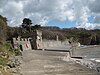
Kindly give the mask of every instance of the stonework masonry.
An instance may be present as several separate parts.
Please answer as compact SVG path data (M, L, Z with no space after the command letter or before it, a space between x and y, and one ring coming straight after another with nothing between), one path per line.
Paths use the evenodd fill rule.
M20 36L17 38L13 38L13 45L15 49L19 49L23 51L24 50L32 50L32 49L36 50L41 49L45 49L51 47L55 47L63 45L65 45L65 46L69 44L68 40L64 41L60 41L58 35L56 39L57 40L49 40L43 39L42 41L42 31L38 30L37 30L33 32L33 36L30 38L21 38L21 36Z
M19 37L17 38L13 38L13 45L15 49L19 49L23 51L24 50L30 50L31 49L31 45L29 40L32 38L23 38Z

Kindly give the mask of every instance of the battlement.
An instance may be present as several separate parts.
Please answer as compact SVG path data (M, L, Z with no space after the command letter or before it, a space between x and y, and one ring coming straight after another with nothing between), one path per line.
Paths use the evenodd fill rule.
M13 41L30 41L31 38L21 38L20 36L17 38L13 38Z
M14 49L15 47L16 49L20 47L18 46L22 46L20 49L24 48L22 49L24 50L28 49L26 50L31 49L42 49L42 31L38 30L35 30L33 33L32 38L23 38L20 36L17 38L13 38Z
M17 38L13 38L13 44L15 49L19 49L23 51L24 50L31 50L32 48L31 49L30 39L32 38L21 38L20 36Z

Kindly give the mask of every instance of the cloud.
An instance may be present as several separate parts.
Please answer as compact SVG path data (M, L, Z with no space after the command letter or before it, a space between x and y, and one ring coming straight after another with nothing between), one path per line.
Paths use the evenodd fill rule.
M22 10L26 13L25 14L29 15L32 14L36 14L37 16L36 17L42 18L47 17L49 21L50 20L54 20L63 21L67 19L72 19L72 11L70 7L68 6L71 6L72 3L68 2L70 0L65 1L67 0L31 0L31 1L24 5L24 9ZM34 19L34 16L33 17Z
M89 5L89 7L91 11L91 12L96 13L100 13L100 7L99 9L100 4L100 0L93 0Z
M24 6L24 10L22 10L26 13L25 14L32 16L29 14L34 14L37 18L35 19L40 18L41 18L41 19L45 17L49 18L44 20L51 21L49 20L63 21L68 20L72 21L75 20L79 20L83 22L83 21L87 22L88 14L88 8L84 5L86 5L86 1L88 0L83 1L77 0L47 0L49 1L45 0L31 0L31 1L25 4ZM34 17L33 15L33 19L34 21ZM83 2L85 3L82 3ZM40 15L42 16L39 16Z
M23 17L24 19L22 8L23 10L23 6L21 2L17 2L13 0L12 1L8 0L5 0L5 4L4 5L3 4L1 8L2 12L0 12L1 15L6 16L8 20L8 24L12 26L14 26L19 25L22 19ZM3 0L1 0L1 1L2 1ZM8 2L7 3L7 1L8 1Z
M7 17L8 18L8 22L10 26L17 26L21 24L23 19L24 18L26 17L31 19L33 23L34 24L38 24L45 25L50 21L64 21L68 20L72 21L76 21L78 26L79 27L88 28L86 29L96 28L98 25L97 24L100 24L99 20L100 18L100 8L99 10L100 4L100 0L0 0L0 14ZM95 18L94 17L94 22L95 24L92 24L88 23L88 19L90 16L94 16Z

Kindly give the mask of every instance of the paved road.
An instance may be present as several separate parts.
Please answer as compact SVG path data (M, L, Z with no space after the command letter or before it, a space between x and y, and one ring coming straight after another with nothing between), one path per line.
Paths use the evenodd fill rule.
M83 66L81 66L78 64L71 62L69 62L63 61L64 56L65 58L66 52L59 52L47 51L43 51L31 50L29 51L25 51L21 54L23 54L23 62L21 66L21 73L24 75L100 75L100 74L99 74L93 70L91 70Z

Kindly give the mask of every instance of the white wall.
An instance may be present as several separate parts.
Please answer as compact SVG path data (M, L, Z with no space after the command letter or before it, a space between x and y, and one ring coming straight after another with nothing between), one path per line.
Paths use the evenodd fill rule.
M21 39L21 41L18 37L17 41L14 37L13 40L15 50L16 49L20 49L20 45L22 45L23 50L28 50L32 49L31 46L29 39L27 40L26 38L25 40Z
M43 45L42 45L44 49L50 47L55 47L63 45L65 45L69 44L68 41L63 41L62 43L62 41L50 40L43 40Z

